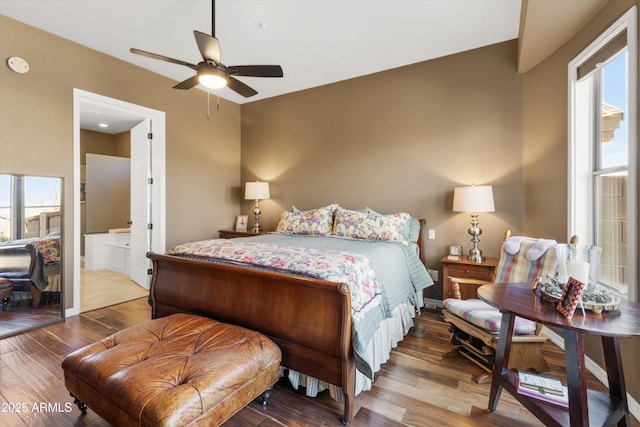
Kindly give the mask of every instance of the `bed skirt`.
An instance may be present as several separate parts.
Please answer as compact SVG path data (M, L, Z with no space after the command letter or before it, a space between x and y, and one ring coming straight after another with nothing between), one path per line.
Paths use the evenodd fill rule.
M413 320L423 305L423 292L419 291L416 300L420 302L420 307L416 308L412 303L406 302L399 305L393 310L392 317L384 319L367 346L367 358L373 361L373 369L376 373L380 368L390 357L391 350L396 347L414 324ZM329 390L330 396L338 402L344 402L344 396L341 387L317 379L282 366L280 375L288 378L293 387L297 390L300 386L305 387L307 396L315 398L320 391ZM356 369L355 395L371 389L372 380Z

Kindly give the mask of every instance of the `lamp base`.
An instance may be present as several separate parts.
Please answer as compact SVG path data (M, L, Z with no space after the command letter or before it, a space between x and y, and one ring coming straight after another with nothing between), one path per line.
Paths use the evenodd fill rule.
M467 257L467 259L473 262L480 263L484 262L484 258L481 251L478 246L479 240L480 242L479 235L483 233L478 224L478 213L474 213L470 215L472 219L471 226L468 230L468 234L472 236L471 242L473 243L473 247L469 250L469 254Z
M472 248L471 250L470 248L469 254L467 257L467 259L473 262L478 263L482 263L486 258L482 256L482 252L480 249L476 248Z
M262 230L262 228L260 224L259 223L259 217L261 213L261 210L259 206L259 200L255 200L253 212L255 219L255 223L253 227L253 231L255 234L259 234Z

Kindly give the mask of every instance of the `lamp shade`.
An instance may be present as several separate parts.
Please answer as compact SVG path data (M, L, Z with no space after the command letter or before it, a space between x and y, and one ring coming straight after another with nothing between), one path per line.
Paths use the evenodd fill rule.
M245 200L263 200L270 199L269 183L256 181L257 182L247 182L245 185Z
M473 213L482 212L493 212L495 211L492 187L490 186L473 186L458 187L454 188L453 207L453 212L469 212Z

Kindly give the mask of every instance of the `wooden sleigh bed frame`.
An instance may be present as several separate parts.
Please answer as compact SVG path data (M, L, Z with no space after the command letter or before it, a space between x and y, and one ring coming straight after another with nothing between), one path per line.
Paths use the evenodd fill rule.
M341 387L344 395L343 424L349 424L352 418L355 395L355 363L351 342L351 298L347 284L293 276L283 274L153 253L147 255L153 262L153 272L150 293L153 319L179 312L184 312L200 315L260 332L271 338L282 349L282 366ZM423 231L425 220L420 220L420 233L418 243L423 258Z

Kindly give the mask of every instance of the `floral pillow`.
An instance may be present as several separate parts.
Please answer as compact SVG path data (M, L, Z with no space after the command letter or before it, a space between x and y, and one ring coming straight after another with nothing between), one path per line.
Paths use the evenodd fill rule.
M421 229L421 225L419 220L411 216L410 216L405 225L403 232L404 239L408 242L417 243L420 233ZM384 215L379 213L368 207L366 207L357 211L367 213L369 214Z
M334 221L333 234L339 237L343 237L355 239L374 240L383 240L407 243L404 233L406 225L411 218L409 214L403 213L398 213L387 215L382 215L375 213L367 213L338 208L336 212Z
M293 212L283 212L277 227L277 231L282 233L308 235L327 235L331 234L333 225L333 219L335 211L338 206L336 204L313 210L301 211L294 207Z

